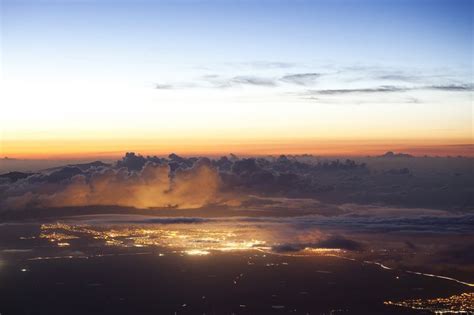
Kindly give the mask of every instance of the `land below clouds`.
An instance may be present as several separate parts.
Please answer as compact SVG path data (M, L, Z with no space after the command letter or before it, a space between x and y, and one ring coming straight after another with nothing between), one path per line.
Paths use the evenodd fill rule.
M174 262L187 259L174 253L197 247L215 257L233 258L246 257L248 253L232 254L218 250L227 243L209 242L210 235L233 234L238 242L262 241L264 245L246 248L252 253L264 250L268 258L262 266L269 271L275 259L297 264L295 255L322 248L332 250L345 261L366 266L373 264L373 272L388 272L375 277L391 276L389 288L408 279L412 284L400 291L409 294L400 298L444 295L471 291L470 287L455 281L474 283L474 199L474 181L473 158L452 158L418 157L397 153L369 158L322 158L308 155L271 157L241 158L232 155L220 158L182 157L173 154L167 157L147 157L128 152L120 161L88 162L26 172L11 172L0 175L0 246L2 256L10 262L23 255L40 256L47 243L50 257L76 255L79 251L86 255L91 243L103 250L124 251L168 251ZM52 232L65 233L60 224L71 225L73 239L66 239L67 247L40 237L44 225L53 225L60 223ZM112 245L100 244L90 235L109 232L119 235L107 239ZM57 263L39 260L26 268L43 266L48 268ZM451 278L455 280L410 274L407 270ZM189 243L178 243L169 248L161 249L162 244L184 240ZM432 289L453 286L450 290L433 294ZM147 241L136 249L130 239ZM163 238L170 231L184 237ZM395 295L391 293L379 298L376 303ZM437 285L426 284L427 279L434 279ZM129 259L135 263L141 259L134 256ZM84 226L91 234L79 232ZM123 258L110 258L112 262Z

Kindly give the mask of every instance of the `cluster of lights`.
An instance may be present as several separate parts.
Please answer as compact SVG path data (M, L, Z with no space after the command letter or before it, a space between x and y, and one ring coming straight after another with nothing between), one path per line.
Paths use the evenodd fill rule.
M60 233L54 231L52 232L42 232L39 236L39 238L44 239L46 239L53 243L56 243L58 247L65 247L70 246L70 243L65 241L69 240L76 239L79 237L70 234ZM42 230L44 230L43 228L42 226ZM47 227L46 230L48 229Z
M183 251L188 255L197 256L202 256L210 254L210 252L206 250L196 249L189 249L191 250L187 250Z
M464 293L459 295L455 295L445 298L423 299L413 299L399 302L387 301L383 303L387 305L399 306L419 310L429 311L436 314L474 314L474 293Z
M216 229L211 230L209 229L183 228L173 229L157 227L155 228L145 227L115 227L112 229L94 229L89 226L83 225L69 225L62 223L43 225L41 228L42 232L40 237L54 242L60 247L70 245L64 240L75 239L86 235L98 240L103 240L106 246L127 247L147 247L151 246L164 247L170 247L176 249L182 249L182 252L188 255L206 255L213 251L233 251L254 249L261 250L270 250L265 241L254 239L242 239L241 235L232 231Z
M85 225L70 225L62 223L41 225L41 237L56 243L59 247L69 246L68 240L86 236L103 241L106 246L121 247L167 247L187 255L198 256L208 255L213 251L224 252L254 250L265 252L271 251L272 246L255 234L237 227L196 228L183 225L175 226L129 226L97 227ZM338 248L311 248L307 247L297 253L285 254L294 256L311 255L338 256L346 252Z
M114 226L113 228L95 227L84 225L70 225L62 223L42 225L39 238L48 240L60 247L70 246L69 240L73 240L86 236L103 241L106 246L123 247L168 247L181 254L193 256L205 256L214 251L226 252L233 251L258 250L264 252L271 251L271 246L251 233L247 235L237 228L219 227L211 229L197 228L192 228L185 226L145 226ZM474 314L474 293L465 293L444 298L424 299L414 299L402 301L387 301L383 304L432 312L436 314ZM346 252L338 248L317 248L307 247L297 253L288 255L294 256L309 255L339 256ZM363 263L376 264L385 269L392 269L378 262L365 261ZM458 281L450 278L428 274L423 275L448 279ZM73 258L73 256L65 257L48 257L48 259L55 258ZM266 267L272 267L274 263L268 263ZM158 256L165 256L161 252ZM247 264L254 264L250 260ZM409 273L422 274L416 272Z

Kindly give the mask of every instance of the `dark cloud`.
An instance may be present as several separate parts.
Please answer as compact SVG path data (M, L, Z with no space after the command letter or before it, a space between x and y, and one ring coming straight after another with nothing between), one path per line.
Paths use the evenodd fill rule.
M410 154L399 152L400 153L396 153L392 151L388 151L382 155L381 155L377 157L384 158L413 158L414 156Z
M313 82L322 76L322 74L320 73L296 73L298 74L294 74L286 75L280 78L280 80L286 82L295 84L300 85L309 85L315 83Z
M355 94L363 94L382 93L405 92L409 91L426 90L433 90L446 91L461 92L472 91L474 90L473 85L469 84L462 84L458 85L454 84L450 84L446 85L432 85L413 87L400 86L388 85L383 85L376 87L365 88L337 89L307 90L304 94L304 96L319 95L332 95ZM408 98L407 102L417 103L419 100L415 98Z
M313 84L315 80L323 75L319 73L297 73L293 74L285 75L279 78L267 77L253 76L249 75L241 76L236 76L230 79L226 80L219 80L218 78L214 77L208 79L219 87L229 87L239 85L253 85L260 86L273 87L277 86L277 81L299 85L309 85Z
M434 72L428 73L421 73L414 69L401 68L397 69L377 66L357 65L346 67L340 67L335 65L307 66L290 62L277 62L258 61L242 63L228 63L223 65L229 67L228 71L212 73L194 78L185 79L181 82L161 82L155 85L155 89L164 90L178 88L228 88L244 86L277 87L281 85L294 85L296 90L299 86L312 86L326 76L337 76L341 82L366 82L368 87L337 86L333 88L308 90L302 94L298 89L289 94L312 100L319 100L317 96L324 96L351 94L378 94L425 90L453 92L468 92L474 89L472 82L465 81L454 73L442 74ZM412 96L397 99L395 103L420 103L419 99ZM293 67L295 71L281 75L282 71ZM323 102L329 103L327 97ZM235 71L229 76L229 71ZM374 85L374 80L380 85ZM270 72L264 70L275 70Z
M14 172L10 172L3 174L0 175L0 179L7 179L12 182L14 182L20 179L23 179L28 177L32 175L32 173L28 173L24 172L12 171Z
M375 78L381 80L399 81L412 82L417 81L420 79L419 76L406 74L397 74L394 73L390 74L384 74L376 76Z
M60 181L69 179L76 175L82 174L83 172L80 168L76 167L67 166L58 170L53 172L46 176L46 180L50 182L60 182Z
M250 75L241 75L228 78L222 76L216 75L208 75L201 78L210 84L210 87L217 88L227 88L239 86L244 86L246 85L251 86L255 86L272 87L276 86L277 82L274 78L265 77Z
M306 244L290 243L286 243L288 244L281 244L272 246L272 251L275 252L279 253L296 252L300 251L309 246L304 245Z
M185 208L198 208L210 203L219 203L221 199L219 193L221 183L218 171L214 169L208 159L197 159L190 167L182 168L178 166L173 172L168 163L155 163L156 157L144 157L128 152L125 157L113 167L99 168L93 168L87 171L83 171L76 167L65 167L50 174L36 174L7 185L0 187L0 205L3 210L34 208L109 205L141 208L162 207Z
M123 158L117 162L117 166L120 167L125 167L129 170L131 171L135 170L136 171L141 170L147 161L147 159L141 155L137 155L133 152L127 152Z
M216 79L220 77L218 74L209 74L202 76L202 78L207 80L212 79Z
M235 76L225 83L224 82L223 86L248 85L263 86L266 86L271 87L276 85L276 83L274 79L255 76Z
M346 237L336 235L316 242L310 243L291 243L279 244L272 247L272 251L281 253L288 252L295 252L303 250L307 248L318 249L316 248L333 249L340 249L344 250L353 251L359 250L363 248L362 244L356 241L345 238Z
M336 226L354 230L392 233L396 232L425 233L432 233L436 234L443 233L453 233L460 234L470 232L474 227L474 215L429 216L423 215L414 215L406 214L394 217L392 216L379 216L375 215L362 217L357 215L349 215L345 217L341 217L326 219L317 225L323 225L327 228ZM315 226L316 222L312 222L311 226Z
M249 195L318 200L327 204L354 203L359 204L381 204L405 207L469 210L474 209L472 165L469 159L418 158L407 154L391 153L383 155L390 158L326 159L310 156L286 156L259 158L240 158L231 155L215 159L180 156L172 153L168 157L144 156L129 152L113 165L99 162L71 165L30 174L5 174L0 176L0 198L2 206L10 205L17 208L29 205L104 205L109 204L136 207L184 207L192 202L187 197L197 201L192 207L202 206L214 202L221 203L225 194L244 200ZM303 210L318 214L315 208L324 209L324 215L339 214L337 209L307 204ZM76 194L76 200L68 199L67 193ZM250 206L258 206L250 201L243 203ZM288 204L274 205L283 209Z
M392 214L392 209L380 206L374 212L366 213L361 209L355 207L337 215L333 216L309 215L304 216L271 218L265 217L246 218L241 220L249 223L270 224L279 224L289 226L303 234L304 232L316 230L321 231L326 231L343 230L347 232L386 233L408 233L413 234L424 233L429 234L462 235L465 233L472 233L474 226L474 214L454 215L433 211L431 215L423 214L422 209L408 209L408 211L401 211L396 214ZM314 247L341 248L349 249L353 244L344 241L337 237L322 242L304 243L308 248L310 244L315 244Z
M155 84L155 88L161 90L165 90L174 88L173 85L169 84Z
M409 103L418 104L422 102L419 98L412 97L409 97L405 98L405 103Z
M396 86L386 85L372 88L341 89L334 89L312 90L308 90L306 94L309 95L319 94L322 95L337 95L342 94L365 93L385 93L400 92L404 92L410 90L409 88Z
M474 89L474 85L472 84L450 84L446 85L436 85L428 86L427 89L445 91L455 91L453 92L459 91L463 92L464 91L473 91Z
M322 248L334 248L348 250L358 250L362 248L361 244L353 240L348 239L341 236L334 236L327 239L321 241L317 243L315 247Z
M165 225L180 224L196 224L205 223L210 221L210 219L203 218L197 217L162 217L158 218L135 219L125 220L127 221L120 220L113 220L115 219L110 220L106 219L94 220L87 222L89 223L112 224L159 224Z

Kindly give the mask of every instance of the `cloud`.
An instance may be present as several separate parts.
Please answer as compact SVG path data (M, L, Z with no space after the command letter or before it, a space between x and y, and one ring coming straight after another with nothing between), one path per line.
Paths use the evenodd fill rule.
M123 158L117 162L118 167L125 167L129 170L141 170L147 161L147 159L141 155L137 155L133 152L127 152Z
M295 84L300 85L308 85L313 84L315 80L322 76L322 74L318 73L298 73L296 74L286 75L280 78L280 80L286 82Z
M473 91L474 89L474 85L472 84L449 84L445 85L436 85L428 86L427 89L445 91L455 91L453 92L459 91L463 92L464 91Z
M57 207L103 205L111 205L142 208L162 207L185 208L198 208L211 203L218 203L222 201L219 195L219 191L221 183L217 170L212 167L208 159L197 160L191 168L177 170L172 174L168 164L158 164L148 161L143 166L140 171L130 171L125 168L108 168L97 170L87 173L74 173L66 172L71 178L61 178L59 182L48 184L47 177L35 182L24 181L7 189L7 197L2 204L2 208L9 209L32 207Z
M318 215L310 215L294 217L263 218L246 218L244 222L253 223L257 223L261 226L266 223L286 225L301 234L307 231L312 231L316 230L321 232L342 230L346 232L355 233L391 233L395 234L400 233L418 233L452 235L460 235L472 233L472 228L474 221L474 215L450 215L430 216L422 214L422 209L407 209L405 213L395 216L384 213L384 207L378 207L379 213L376 212L366 215L356 210L348 215L347 213L329 217ZM336 239L325 243L314 243L314 247L339 248L344 245L351 246L349 243L340 242ZM306 246L309 242L303 242Z
M412 97L409 97L405 98L405 103L409 103L418 104L422 102L419 98Z
M91 217L85 216L81 217L81 222L88 225L92 224L97 225L112 224L116 225L124 224L128 225L133 224L138 224L142 225L145 224L156 225L158 224L163 225L186 224L200 224L210 222L213 220L204 218L198 217L149 217L141 215L133 216L135 215L122 215L118 216L114 215L100 215Z
M174 88L173 85L169 84L155 84L155 88L161 90L165 90Z
M302 242L296 243L289 243L279 244L272 247L272 251L281 253L288 252L295 252L300 251L307 248L313 248L336 249L341 249L345 250L354 251L359 250L363 248L362 244L358 242L344 237L339 235L335 235L312 243L306 243Z
M213 74L209 75L205 75L200 78L204 81L207 82L198 86L210 88L217 88L221 89L242 86L251 86L274 87L277 85L277 79L270 77L259 76L253 75L239 75L231 77L222 76L217 74Z
M409 91L432 90L447 91L460 92L473 91L474 89L473 85L469 84L449 84L445 85L437 85L415 86L411 87L390 85L381 85L376 87L360 88L336 89L307 90L303 95L305 96L320 95L333 95L356 94L363 94L382 93L405 92ZM408 102L419 102L419 100L415 98L409 98L405 100Z
M348 239L341 236L334 236L327 239L321 241L316 244L317 246L315 247L324 248L335 248L349 250L357 250L363 247L362 246L361 244L353 240Z
M343 227L347 229L362 231L381 232L391 233L398 232L418 232L439 234L440 233L468 233L472 228L474 217L473 215L430 216L422 215L416 215L416 210L412 210L414 216L409 213L398 216L384 216L380 215L362 216L360 214L348 215L332 218L325 219L318 222L311 223L302 221L301 223L303 227L309 224L308 229L318 225L326 228ZM383 211L382 207L379 211Z
M18 176L0 176L0 209L26 207L107 205L128 206L141 208L158 207L196 208L215 203L226 204L237 199L237 203L253 208L278 208L282 211L290 211L298 200L305 200L304 204L299 203L294 211L331 216L347 211L338 207L327 207L323 204L375 204L394 205L402 207L470 210L473 206L472 192L473 182L467 159L449 159L441 160L432 158L384 159L369 158L354 160L325 159L308 156L288 156L257 158L238 158L233 156L210 160L205 158L183 157L171 153L168 157L142 156L130 152L114 164L109 165L97 162L51 169L33 174L22 173ZM434 178L424 169L430 165L438 168L439 172ZM254 198L244 196L265 196L273 198L270 203ZM437 165L441 162L445 163L441 169Z
M410 88L387 85L377 86L379 87L367 88L344 89L334 89L312 90L308 90L306 94L309 95L319 94L322 95L335 95L342 94L365 93L381 93L402 92L410 90Z
M398 104L405 103L419 103L423 101L416 92L421 91L468 92L474 90L472 82L466 81L466 77L457 72L441 73L434 70L426 69L422 71L415 69L360 65L349 67L334 65L300 64L289 62L254 61L256 62L224 63L200 70L196 77L181 78L180 81L166 81L155 84L155 89L165 92L171 89L219 89L223 90L244 87L255 87L268 88L268 94L280 89L287 95L312 102L328 104L334 103L341 104L340 100L331 96L346 95L357 95L359 99L353 99L351 104L382 103ZM320 90L315 88L316 83L322 87ZM411 91L415 93L407 94L396 94ZM357 83L357 86L349 86L345 84ZM381 97L374 100L373 95ZM309 87L305 92L303 87Z
M406 74L397 74L393 73L391 74L385 74L376 76L376 79L384 80L397 81L403 81L410 82L417 81L420 79L419 76Z
M215 84L216 87L229 87L241 85L250 85L270 87L276 87L279 80L281 82L305 86L313 84L315 80L323 75L319 73L296 73L282 76L278 78L272 77L265 77L261 76L249 75L235 76L229 79L225 80L219 79L219 77L214 76L210 77L206 77L205 79Z
M276 85L276 83L274 79L255 76L236 76L225 82L223 83L222 87L241 85L245 85L264 86L271 87Z

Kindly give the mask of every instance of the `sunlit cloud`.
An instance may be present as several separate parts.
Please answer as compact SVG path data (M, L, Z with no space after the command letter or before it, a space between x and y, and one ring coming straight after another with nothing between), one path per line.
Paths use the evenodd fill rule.
M15 187L9 187L14 194L4 200L2 207L8 209L14 209L30 207L59 207L103 205L127 206L141 208L161 207L176 208L198 208L210 203L218 203L225 202L219 194L220 180L217 171L204 161L199 161L189 169L183 170L177 170L171 177L170 168L167 164L159 165L148 162L136 173L121 169L104 168L95 170L87 178L81 171L76 168L65 169L66 173L64 177L44 182L39 178L37 183L33 180L23 188L18 184L16 188L18 192L14 193ZM27 192L22 192L26 188Z

